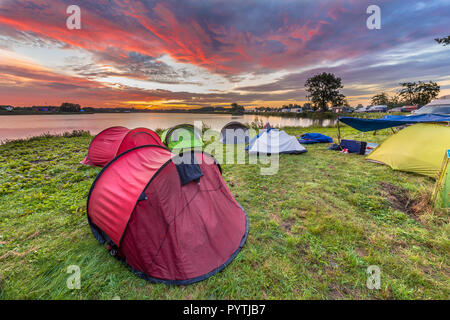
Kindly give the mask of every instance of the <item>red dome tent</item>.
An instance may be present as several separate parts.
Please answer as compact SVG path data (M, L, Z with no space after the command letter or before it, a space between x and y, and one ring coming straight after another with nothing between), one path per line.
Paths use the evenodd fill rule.
M144 128L129 129L121 126L116 126L104 130L95 137L90 144L88 154L81 163L94 166L103 167L110 161L118 155L132 148L143 145L163 145L158 135L152 130Z
M128 265L135 274L151 282L184 285L203 280L217 273L229 264L244 245L248 232L248 219L244 210L236 201L222 178L220 167L210 155L194 150L176 156L164 147L147 145L134 148L123 153L113 160L99 173L90 190L87 206L88 220L95 237L103 244L107 243L111 253Z

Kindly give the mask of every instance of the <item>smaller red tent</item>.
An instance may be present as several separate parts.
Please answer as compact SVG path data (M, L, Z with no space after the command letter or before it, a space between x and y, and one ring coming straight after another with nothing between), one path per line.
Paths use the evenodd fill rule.
M158 135L152 130L145 128L136 128L131 130L125 127L119 126L111 127L100 132L91 142L88 150L88 154L82 162L80 163L93 166L103 167L110 161L120 154L135 147L143 145L157 145L164 146Z

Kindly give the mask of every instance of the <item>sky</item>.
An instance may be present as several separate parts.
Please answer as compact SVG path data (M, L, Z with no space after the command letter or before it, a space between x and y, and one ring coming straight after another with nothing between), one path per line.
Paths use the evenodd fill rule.
M72 102L91 107L177 108L213 106L227 106L234 102L250 107L262 106L275 107L291 103L303 103L307 101L304 83L309 77L322 72L332 72L341 78L344 86L343 92L352 106L359 104L368 105L372 96L383 91L393 94L399 87L399 83L409 81L436 81L441 87L441 95L450 94L450 48L438 44L433 38L450 35L450 0L421 1L349 0L326 1L284 0L119 0L82 1L78 0L43 0L27 1L0 0L0 105L28 106L35 105L59 105L63 102ZM381 10L381 29L368 29L366 22L370 15L366 9L371 5L378 5ZM69 29L66 24L68 18L67 9L71 4L80 7L81 29Z

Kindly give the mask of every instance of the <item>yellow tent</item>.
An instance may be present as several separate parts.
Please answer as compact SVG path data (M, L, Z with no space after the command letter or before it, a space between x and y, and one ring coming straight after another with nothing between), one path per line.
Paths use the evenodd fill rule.
M446 152L442 166L441 172L435 186L432 197L432 201L436 207L450 208L450 149Z
M366 159L386 164L397 170L413 172L431 177L436 178L440 171L442 162L442 156L447 149L450 149L450 127L444 124L436 124L432 123L428 124L423 123L410 126L393 135L386 140L371 153Z

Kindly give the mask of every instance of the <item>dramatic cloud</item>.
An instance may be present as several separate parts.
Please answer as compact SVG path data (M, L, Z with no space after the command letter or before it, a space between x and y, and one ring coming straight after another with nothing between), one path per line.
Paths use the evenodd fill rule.
M0 49L4 58L0 63L0 103L22 104L51 102L55 103L63 99L95 106L126 105L160 105L166 101L168 106L183 106L231 103L235 101L248 104L306 100L303 85L307 77L322 71L333 72L342 78L352 103L365 101L379 90L394 90L400 81L417 80L437 80L447 83L450 79L450 51L434 42L434 38L448 35L450 28L450 3L446 1L375 1L381 7L382 21L381 30L368 30L366 25L368 1L344 0L331 1L213 0L208 1L186 0L162 0L156 1L124 0L76 1L81 9L81 30L68 30L66 26L66 9L74 1L58 0L2 0L0 4Z

